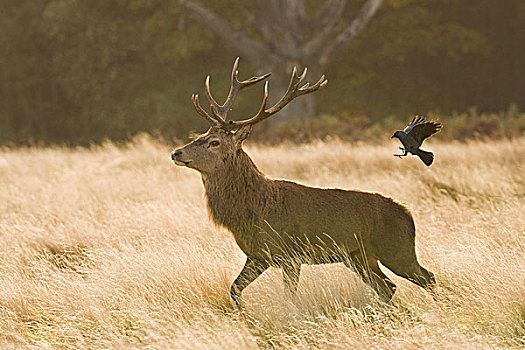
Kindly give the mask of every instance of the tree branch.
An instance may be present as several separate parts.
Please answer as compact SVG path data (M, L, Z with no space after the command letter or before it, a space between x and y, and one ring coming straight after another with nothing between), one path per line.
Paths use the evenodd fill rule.
M260 6L259 2L254 0L246 3L243 6L244 13L251 26L257 30L262 37L267 43L272 42L274 35L272 28L269 24L272 22L270 18L266 18L263 14L264 14L264 8Z
M335 9L336 11L338 7L342 5L343 9L346 5L347 0L327 0L321 9L317 13L313 21L318 25L323 26L330 24L333 18Z
M281 1L281 6L284 11L284 14L287 22L287 26L295 32L292 33L298 35L302 32L297 31L300 27L303 22L306 18L305 7L304 0L287 0L285 1Z
M347 1L348 0L328 0L323 7L317 14L314 22L320 30L313 37L310 41L303 45L302 50L302 54L307 57L315 56L324 46L333 33L344 11Z
M249 59L253 63L258 66L260 66L262 61L273 60L277 60L277 58L266 45L251 38L243 31L232 28L229 23L216 14L196 2L185 0L179 0L180 4L192 14L194 19L198 21L203 25L207 27L224 40L229 43L245 57Z
M337 36L333 42L324 50L320 58L319 62L322 67L324 67L328 64L334 53L340 50L355 38L355 36L362 31L381 5L384 0L368 0L362 7L357 16L347 28Z
M306 19L306 15L304 5L304 0L247 0L244 5L248 18L253 27L261 34L267 47L279 56L290 57L295 57L300 55L299 43L303 41L303 38L308 36L302 26Z

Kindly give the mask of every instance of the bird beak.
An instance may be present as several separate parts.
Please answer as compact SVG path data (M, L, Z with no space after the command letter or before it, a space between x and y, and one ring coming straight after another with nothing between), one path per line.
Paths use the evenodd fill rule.
M395 136L395 135L394 133L391 137L392 140Z

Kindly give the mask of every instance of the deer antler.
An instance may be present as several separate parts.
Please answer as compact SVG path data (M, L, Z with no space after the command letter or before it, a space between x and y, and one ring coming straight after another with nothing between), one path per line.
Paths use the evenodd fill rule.
M205 111L200 106L198 100L198 95L193 95L192 97L194 106L197 112L209 122L211 126L222 126L226 123L227 114L238 92L242 89L265 79L271 75L270 73L257 77L256 76L244 81L238 81L238 71L237 69L239 61L239 57L237 57L233 66L231 78L231 87L226 101L221 105L215 100L211 93L209 84L210 78L209 74L206 78L205 83L206 96L210 104L210 108L213 114L214 118L213 118Z
M213 114L214 118L209 115L200 105L198 99L198 94L192 95L193 104L198 114L208 121L212 127L222 127L229 131L238 129L245 125L253 125L265 119L278 112L290 102L297 97L316 91L327 84L328 80L326 80L324 75L312 86L308 83L299 87L306 77L307 69L305 68L302 74L298 76L296 66L293 70L288 88L284 95L275 105L268 109L266 109L268 98L268 81L265 82L263 100L259 110L256 115L249 119L238 121L226 121L227 114L238 92L243 88L254 84L265 79L271 75L270 73L257 77L253 77L247 80L240 82L237 77L238 73L237 67L238 67L239 58L237 57L233 66L230 91L226 100L222 105L218 104L211 94L209 84L210 76L208 75L205 81L205 86L207 98L210 103L210 108Z
M220 127L222 124L217 121L217 120L213 118L200 106L198 94L192 94L192 102L194 107L198 114L202 116L212 127Z
M253 125L265 119L278 112L290 102L297 97L316 91L327 84L328 80L326 80L324 75L312 86L308 83L307 83L300 87L299 86L306 77L307 69L306 67L301 75L297 75L297 69L294 67L288 88L286 92L280 100L275 105L266 110L266 106L268 98L268 82L266 82L264 89L263 101L259 110L255 116L246 120L238 121L230 121L227 125L227 130L234 130L246 125Z

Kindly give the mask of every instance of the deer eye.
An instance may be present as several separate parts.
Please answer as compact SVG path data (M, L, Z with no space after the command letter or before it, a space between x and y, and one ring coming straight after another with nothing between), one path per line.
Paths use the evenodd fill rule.
M216 147L220 145L220 142L218 140L214 140L210 142L209 145L209 146L214 147Z

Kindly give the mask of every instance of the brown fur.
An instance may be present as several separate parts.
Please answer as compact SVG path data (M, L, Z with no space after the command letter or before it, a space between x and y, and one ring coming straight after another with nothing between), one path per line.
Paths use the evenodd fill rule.
M310 187L291 181L270 179L260 172L242 148L242 141L249 135L250 127L244 127L235 133L212 127L208 132L196 140L174 152L172 156L178 165L185 165L201 172L204 184L209 214L214 222L225 227L231 231L239 247L247 256L246 265L232 286L231 293L233 299L239 305L240 292L269 266L283 267L284 283L293 294L297 286L301 264L343 262L357 271L365 282L371 285L383 300L389 301L395 292L395 285L379 270L378 261L397 274L425 287L432 287L435 282L433 275L418 264L415 252L415 228L411 213L405 206L380 194L329 188Z

